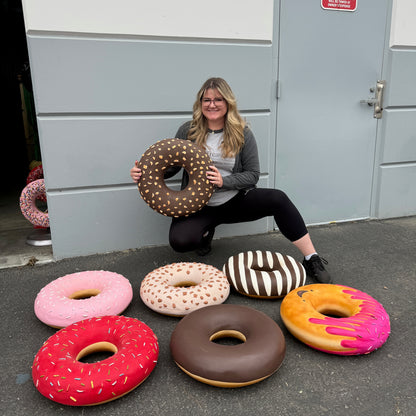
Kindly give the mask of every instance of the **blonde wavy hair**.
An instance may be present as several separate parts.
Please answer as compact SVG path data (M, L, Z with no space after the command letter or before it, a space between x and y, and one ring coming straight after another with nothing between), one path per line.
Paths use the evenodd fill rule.
M228 83L222 78L214 77L216 78L209 78L202 86L197 95L196 100L193 106L193 118L188 135L188 139L192 140L201 146L205 147L206 140L208 133L208 122L202 112L202 101L205 91L209 89L216 89L222 96L226 102L227 106L227 112L225 116L223 139L221 147L223 157L230 157L234 156L240 151L244 144L244 130L246 123L240 115L237 108L237 103L234 95Z

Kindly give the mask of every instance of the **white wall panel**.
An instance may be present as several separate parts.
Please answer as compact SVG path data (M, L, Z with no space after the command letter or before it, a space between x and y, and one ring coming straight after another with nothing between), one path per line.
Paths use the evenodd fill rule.
M383 115L385 126L382 136L382 151L381 164L387 164L409 162L411 161L416 162L416 108L406 108L404 109L390 109L384 110Z
M411 215L415 215L416 199L415 185L416 181L416 163L401 164L382 166L380 169L380 181L379 198L377 212L377 218L387 218Z
M132 183L128 172L135 162L148 147L158 140L174 137L179 126L184 122L191 119L190 113L189 116L159 116L158 118L146 116L76 117L40 117L38 120L41 136L46 184L48 189L86 188L97 186L106 186ZM262 172L268 175L273 166L270 165L270 150L273 146L270 129L269 114L252 114L247 118L258 141L259 156Z
M415 106L416 102L416 85L415 81L416 67L416 50L390 50L388 61L386 66L389 73L390 80L388 80L385 99L388 106L392 107L403 106Z
M416 47L416 27L415 23L416 15L416 4L415 0L393 0L392 20L390 38L390 47L401 47L405 46Z
M228 39L242 39L271 42L273 29L273 0L211 0L207 2L191 0L116 0L74 0L65 2L54 0L22 0L25 12L26 30L31 31L50 31L57 32L106 34L128 36L182 37L197 38Z
M137 40L126 40L79 38L64 38L49 36L27 36L31 54L31 71L35 81L34 85L37 113L135 113L142 112L151 113L191 111L197 92L204 81L211 76L220 76L228 80L238 97L240 110L249 109L268 109L270 105L270 93L274 81L270 63L272 59L272 45L181 42L161 42Z
M68 191L64 192L56 191L48 193L48 207L50 211L51 227L54 255L57 259L147 246L168 244L168 236L171 219L155 212L144 203L133 183L124 187L113 187ZM219 226L214 238L228 236L245 235L266 232L272 228L268 218L252 222ZM261 178L258 185L267 187L267 179Z

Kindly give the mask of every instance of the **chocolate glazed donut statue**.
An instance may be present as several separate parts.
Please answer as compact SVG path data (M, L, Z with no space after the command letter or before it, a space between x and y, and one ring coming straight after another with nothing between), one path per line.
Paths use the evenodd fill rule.
M152 209L166 216L175 217L187 216L198 211L207 204L213 192L214 188L206 177L206 173L212 163L209 157L202 148L188 140L172 138L158 141L147 149L142 156L138 166L142 171L142 175L138 184L138 188L142 198ZM190 177L187 185L182 191L175 191L165 185L164 176L166 169L173 166L179 166L184 168Z
M285 355L286 347L284 336L277 323L264 313L252 308L241 305L222 304L208 306L194 311L182 318L172 333L170 343L171 354L178 367L191 377L201 382L218 387L232 388L246 386L262 381L278 370L282 363ZM214 341L222 338L235 338L243 342L236 345L222 345Z

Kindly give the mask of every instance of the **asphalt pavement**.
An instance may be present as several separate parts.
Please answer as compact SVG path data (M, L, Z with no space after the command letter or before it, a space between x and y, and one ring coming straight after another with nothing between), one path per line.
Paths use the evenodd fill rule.
M286 341L286 354L280 369L267 379L247 387L231 388L214 387L200 382L188 376L173 361L169 347L170 336L180 319L159 314L148 308L141 300L139 293L141 281L149 272L163 265L181 261L206 263L221 269L228 258L240 252L252 250L270 250L290 255L301 261L301 255L279 232L244 237L216 239L210 254L201 258L194 253L177 254L168 246L154 247L54 261L50 263L0 269L1 312L3 319L1 323L1 375L0 414L10 416L43 415L184 415L247 415L316 416L320 415L371 416L416 416L416 355L414 351L416 336L416 216L403 218L342 223L310 227L309 231L319 254L328 260L328 268L336 284L343 284L367 293L381 303L389 315L391 323L391 334L383 346L367 355L339 356L314 350L296 339L286 329L280 317L281 299L267 300L250 298L232 291L225 303L245 305L263 312L275 320L282 330ZM144 321L158 337L160 350L157 366L145 382L122 398L98 406L78 407L61 405L41 395L34 386L31 377L31 364L42 344L57 331L38 320L33 309L35 297L45 285L61 276L85 270L105 270L123 274L133 286L133 300L123 314ZM308 278L307 284L314 282Z

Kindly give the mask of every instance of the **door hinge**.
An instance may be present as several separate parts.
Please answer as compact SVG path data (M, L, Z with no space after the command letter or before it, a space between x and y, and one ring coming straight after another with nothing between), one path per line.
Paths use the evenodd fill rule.
M276 89L275 93L276 95L276 99L279 99L280 97L280 91L281 87L280 89L281 84L279 80L277 80L276 83Z

